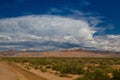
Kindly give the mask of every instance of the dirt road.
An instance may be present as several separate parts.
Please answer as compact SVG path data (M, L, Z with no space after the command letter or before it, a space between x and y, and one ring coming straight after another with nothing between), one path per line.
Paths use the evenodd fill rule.
M12 64L12 65L6 62L0 61L0 80L46 80L48 79L44 79L44 78L31 73L21 69L21 68L18 67Z

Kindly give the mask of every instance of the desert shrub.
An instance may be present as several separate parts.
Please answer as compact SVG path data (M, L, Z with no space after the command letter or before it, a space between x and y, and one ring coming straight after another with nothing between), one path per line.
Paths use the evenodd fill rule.
M105 71L101 69L97 69L93 74L93 80L110 80L109 75L108 77L107 73L103 72Z
M114 70L113 72L113 76L112 80L120 80L120 70Z
M91 78L84 76L83 77L79 77L74 80L93 80Z
M61 73L60 72L59 77L69 77L69 78L71 77L67 74L65 73Z
M49 64L48 66L47 64L46 69L51 69L52 68Z
M112 67L109 65L100 65L96 68L103 70L105 74L106 73L109 73L113 71Z
M40 71L42 72L46 72L48 70L46 68L42 67L40 67Z
M83 75L83 77L79 77L75 80L110 80L110 79L107 74L105 74L102 70L98 69L93 72L88 72Z
M26 69L29 70L32 69L27 65L23 67Z
M52 67L53 70L61 71L59 70L63 69L63 66L59 64L53 64Z

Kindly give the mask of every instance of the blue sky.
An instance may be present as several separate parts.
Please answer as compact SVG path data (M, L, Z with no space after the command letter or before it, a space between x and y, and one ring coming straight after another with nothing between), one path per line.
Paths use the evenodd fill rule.
M119 25L120 27L119 20L120 22L119 17L120 11L119 9L120 5L120 1L118 0L0 0L0 18L6 18L19 16L28 15L42 15L46 14L59 15L66 16L75 14L70 11L71 9L81 11L85 13L91 13L88 15L97 16L104 17L101 19L105 22L101 24L103 25L102 26L109 28L110 25L110 29L106 30L105 34L119 34ZM113 27L111 30L112 25ZM56 10L56 11L53 10L57 9Z
M36 38L37 36L37 39L44 36L45 37L51 37L56 38L53 41L57 38L57 42L61 42L59 38L64 36L66 40L62 39L64 43L65 42L68 42L77 44L84 45L84 47L93 47L98 49L109 50L114 50L119 51L118 47L119 47L118 43L120 43L118 40L120 39L119 34L120 36L120 30L119 28L120 24L119 19L120 9L119 11L120 5L120 1L118 0L0 0L0 28L1 26L0 32L0 39L1 43L4 41L3 37L8 42L14 41L10 39L16 39L16 42L18 42L18 39L23 39L23 36L21 37L22 34L20 32L24 33L24 35L25 35L31 39L31 36ZM12 34L14 30L16 30L15 32L19 37L15 35ZM65 32L67 28L71 32ZM61 30L59 31L60 30L56 28L57 27L61 27ZM71 25L68 25L63 22L69 23L67 24L71 23ZM79 29L78 34L76 33L77 29ZM2 45L1 46L1 48L7 47ZM48 25L45 21L49 21ZM83 36L87 36L87 38L83 38ZM44 29L40 26L45 26ZM65 36L67 36L68 40L67 41ZM57 23L55 22L59 23L53 25L53 23ZM64 27L60 26L65 25L69 27L62 26ZM24 40L28 41L28 38ZM52 37L53 34L57 34L53 36ZM8 48L8 46L12 46L11 45L7 45ZM60 37L56 37L56 35L58 36ZM94 46L90 46L94 44ZM85 27L85 29L82 28ZM104 43L101 42L105 41L104 42ZM37 25L34 24L36 23ZM36 26L38 27L33 27ZM55 27L52 26L57 26ZM51 40L50 38L49 41ZM100 43L102 44L97 44Z

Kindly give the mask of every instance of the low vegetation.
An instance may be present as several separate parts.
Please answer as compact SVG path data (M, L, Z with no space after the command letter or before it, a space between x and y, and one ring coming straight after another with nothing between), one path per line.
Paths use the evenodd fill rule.
M17 58L19 57L15 58L11 58L9 57L7 58L2 58L11 62L21 63L19 64L24 65L25 65L26 69L34 68L35 69L39 70L43 72L45 72L49 69L55 70L57 74L58 72L59 74L59 76L62 77L67 77L65 76L70 77L66 74L72 74L81 76L74 80L120 80L120 72L119 68L120 70L119 64L120 66L120 58L34 58L36 57L32 58L22 58L24 57Z

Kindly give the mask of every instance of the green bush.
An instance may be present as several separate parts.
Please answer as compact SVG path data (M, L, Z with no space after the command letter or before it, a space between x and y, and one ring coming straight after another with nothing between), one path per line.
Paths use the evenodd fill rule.
M120 80L120 70L114 70L113 72L113 76L112 80Z
M93 80L110 80L109 76L107 75L108 74L103 71L105 70L99 69L97 70L93 73L94 75L93 76Z

